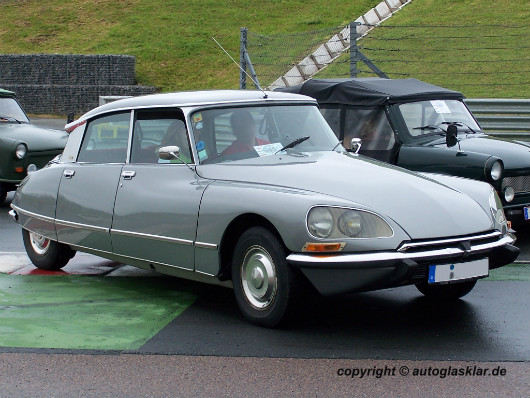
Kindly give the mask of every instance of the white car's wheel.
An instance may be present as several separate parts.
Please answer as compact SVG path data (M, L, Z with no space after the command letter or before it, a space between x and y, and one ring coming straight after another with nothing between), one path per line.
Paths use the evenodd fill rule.
M296 278L286 261L286 252L281 242L275 235L265 228L259 227L252 227L242 234L235 247L232 266L232 277L235 297L239 307L245 317L251 322L262 326L273 327L281 322L294 304Z
M477 281L476 279L471 281L466 281L452 284L438 285L418 284L416 286L418 290L426 296L430 298L437 299L457 299L462 297L469 293L474 287Z
M45 270L57 270L65 266L74 255L77 253L68 246L51 240L39 234L22 229L23 240L25 248L29 258L36 267Z

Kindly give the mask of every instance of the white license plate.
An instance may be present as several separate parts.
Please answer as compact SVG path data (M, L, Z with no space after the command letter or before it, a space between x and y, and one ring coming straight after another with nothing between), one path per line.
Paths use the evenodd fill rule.
M489 267L488 258L462 263L435 265L429 265L429 270L428 283L435 283L455 281L468 279L489 276Z
M524 219L526 220L530 220L530 207L524 207L523 209L524 215Z

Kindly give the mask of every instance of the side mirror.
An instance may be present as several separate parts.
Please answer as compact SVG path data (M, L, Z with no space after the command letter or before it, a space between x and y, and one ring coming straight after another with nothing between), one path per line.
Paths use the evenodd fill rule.
M457 135L458 128L455 124L451 124L447 127L446 138L446 143L447 147L451 147L455 146L458 142Z
M158 153L158 157L163 160L168 160L177 159L180 155L180 148L177 146L167 146L159 148Z
M69 114L68 112L67 119L67 124L72 123L74 120L75 116L74 112L70 112Z
M362 140L359 138L352 138L351 143L351 149L355 154L359 154L358 153L361 148L362 144Z

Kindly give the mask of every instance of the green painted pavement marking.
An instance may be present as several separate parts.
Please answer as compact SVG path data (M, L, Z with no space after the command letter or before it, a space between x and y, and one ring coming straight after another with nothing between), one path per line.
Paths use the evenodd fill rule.
M34 348L93 349L125 350L138 349L149 339L196 301L197 296L190 292L175 289L177 279L171 278L102 277L73 275L63 276L44 276L0 275L0 346Z
M515 263L499 268L490 271L490 276L483 280L506 281L510 280L513 281L530 281L530 264L519 263Z

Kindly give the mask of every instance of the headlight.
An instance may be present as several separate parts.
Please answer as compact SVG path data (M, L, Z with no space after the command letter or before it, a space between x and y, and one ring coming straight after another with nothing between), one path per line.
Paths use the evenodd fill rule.
M379 216L370 212L361 210L335 207L330 207L318 206L311 209L308 214L307 221L307 227L310 234L316 238L340 239L347 238L381 238L393 236L393 229Z
M307 223L310 234L318 238L324 238L329 237L332 231L333 227L333 216L331 212L328 208L322 207L316 207L311 210L309 214Z
M509 186L508 186L504 188L503 192L505 201L508 203L512 201L513 200L515 196L515 192L513 187Z
M491 165L489 169L488 175L486 175L487 178L492 180L493 181L497 181L502 177L503 171L503 165L502 161L498 160L495 160Z
M503 235L507 234L508 229L507 222L505 215L503 210L501 201L494 189L493 188L490 192L489 202L492 215L494 223L494 228L500 231Z
M27 146L24 144L22 143L16 146L15 155L16 159L23 160L27 153Z

